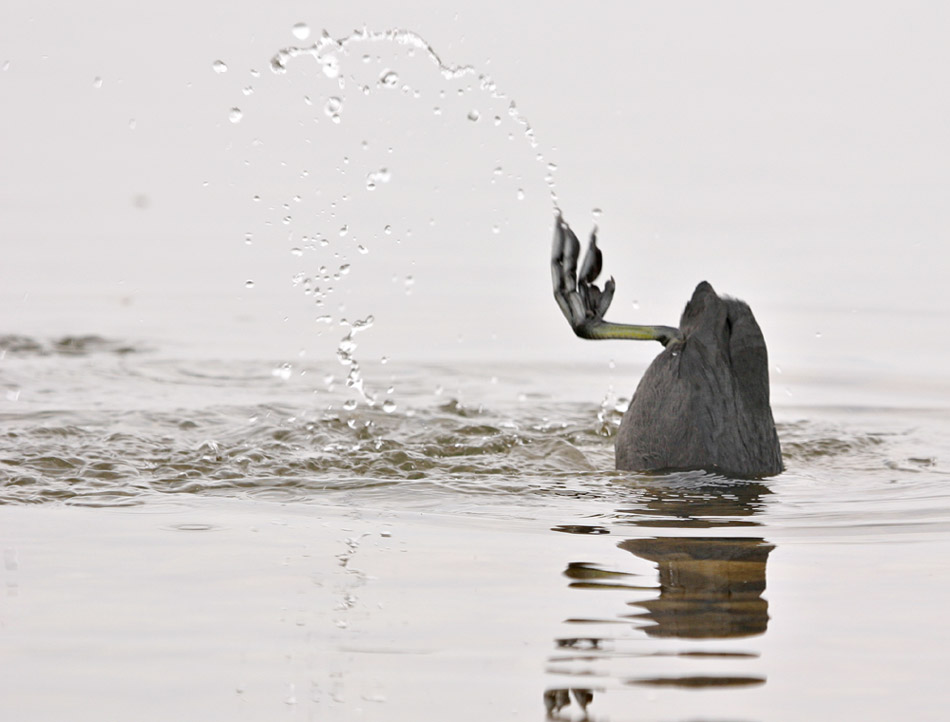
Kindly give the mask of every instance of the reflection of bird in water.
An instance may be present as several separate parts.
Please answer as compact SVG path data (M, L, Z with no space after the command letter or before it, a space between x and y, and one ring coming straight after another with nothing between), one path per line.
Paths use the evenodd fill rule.
M562 708L567 707L570 703L570 695L573 694L575 700L580 707L586 719L588 705L592 702L594 694L591 690L583 688L574 688L570 689L562 688L547 690L544 695L544 702L549 718L558 714Z
M624 416L616 439L616 467L625 470L705 469L743 478L760 478L782 472L781 451L770 407L767 351L763 336L749 307L742 301L718 296L708 282L699 283L682 315L679 328L610 323L603 319L616 287L612 278L607 281L602 292L594 283L602 267L602 255L596 244L596 228L578 275L577 268L580 244L567 223L559 216L556 223L551 264L555 299L579 338L657 340L666 347L647 369Z
M547 688L543 699L550 719L568 719L572 691L587 720L587 709L594 697L613 693L610 676L623 685L686 689L755 687L767 682L755 663L757 652L709 643L713 640L733 640L767 633L770 608L765 598L767 562L774 545L758 536L687 536L694 529L755 528L766 497L772 493L764 481L726 480L694 471L629 479L630 499L616 514L613 526L618 533L632 527L679 529L682 534L628 538L616 546L656 565L657 585L639 577L639 572L610 568L585 560L570 562L564 572L572 590L628 590L632 595L619 618L636 624L633 638L623 627L611 626L617 619L582 610L565 620L569 632L554 639L556 652L549 657L548 673L577 681L597 678L605 683L601 687L587 688L586 706L571 687ZM613 531L605 526L566 524L553 527L551 531L579 535L606 535ZM644 644L640 634L648 638L681 640L677 646ZM680 666L672 662L673 657L690 661ZM605 661L611 664L608 676L602 672ZM631 614L630 605L639 609Z
M661 537L655 538L627 539L618 546L640 557L657 563L660 583L658 597L633 603L647 611L639 616L651 620L644 630L649 636L702 639L744 637L766 633L768 622L768 602L761 597L766 587L766 565L768 557L774 546L761 538L717 537Z

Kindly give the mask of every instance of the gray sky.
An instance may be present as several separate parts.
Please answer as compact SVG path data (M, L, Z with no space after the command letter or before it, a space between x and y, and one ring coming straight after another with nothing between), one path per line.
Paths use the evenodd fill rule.
M750 301L769 341L773 365L789 369L846 367L938 373L950 362L946 329L950 159L950 9L938 2L808 2L570 3L486 2L448 9L445 3L153 3L37 3L14 0L0 7L0 244L0 332L100 332L282 358L304 349L312 359L331 355L342 332L336 322L374 315L376 324L358 338L366 358L650 359L653 345L587 344L573 338L550 296L548 262L552 215L545 164L555 162L554 185L567 219L585 235L598 207L606 271L619 283L612 321L673 324L698 280ZM477 77L446 80L424 54L390 43L350 44L340 56L340 76L329 78L311 58L296 58L283 76L271 73L268 61L280 47L312 43L323 29L338 38L363 25L373 30L407 28L424 37L448 64L471 65L497 82L502 99L480 89ZM291 277L332 275L345 263L347 274L314 285L335 288L320 308ZM536 149L506 112L511 100L535 129ZM385 167L389 180L368 191L368 175ZM333 96L342 103L337 124L324 111ZM307 22L312 36L301 42L290 29ZM389 69L400 76L394 88L378 82Z

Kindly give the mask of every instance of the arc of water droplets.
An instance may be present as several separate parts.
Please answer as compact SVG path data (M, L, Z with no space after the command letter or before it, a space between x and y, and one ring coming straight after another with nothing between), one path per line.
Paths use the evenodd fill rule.
M477 78L481 90L490 94L491 98L508 102L508 116L522 128L523 133L531 148L536 151L536 160L546 167L545 181L548 186L555 213L560 213L553 175L556 167L553 163L546 163L543 155L538 149L538 143L533 128L527 118L519 110L514 100L499 90L494 80L485 73L479 73L473 65L452 66L447 64L429 43L415 32L402 29L394 29L383 31L372 31L365 27L337 40L323 30L319 38L310 46L288 46L277 51L270 61L271 70L277 74L286 74L288 61L301 56L311 55L321 66L325 75L332 79L338 77L340 72L339 61L335 52L345 52L348 45L366 42L392 42L422 50L438 68L444 79L451 80L471 76ZM340 363L349 368L346 385L356 390L367 404L375 406L378 398L365 388L359 364L354 355L356 344L353 339L354 335L372 325L373 319L371 315L367 319L350 324L350 330L338 345L337 356ZM330 103L335 103L333 108L328 104L327 112L338 122L339 98L331 98ZM384 403L384 409L389 410L395 407L390 403L389 409Z
M560 212L553 176L556 166L546 163L543 155L538 149L538 144L533 127L510 96L499 90L494 80L485 73L481 73L472 65L450 65L444 62L441 57L427 41L415 32L403 29L393 29L382 31L374 31L364 27L344 37L335 39L324 30L319 38L310 46L290 46L280 49L270 60L271 70L278 74L286 73L288 61L300 56L310 55L320 64L328 77L337 77L339 73L339 62L333 52L344 51L348 45L366 42L391 42L420 49L436 65L444 78L450 80L470 76L477 78L481 90L489 93L491 98L508 101L508 115L516 123L522 127L524 135L532 149L536 151L536 160L546 167L545 181L548 186L555 213Z

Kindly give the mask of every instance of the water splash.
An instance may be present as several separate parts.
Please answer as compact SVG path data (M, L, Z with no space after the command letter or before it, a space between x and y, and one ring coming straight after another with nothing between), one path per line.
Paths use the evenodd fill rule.
M336 125L346 122L348 109L360 107L357 92L366 95L381 93L389 97L400 95L416 98L422 97L398 59L385 58L385 53L368 53L366 45L386 44L408 48L407 56L424 59L420 66L425 73L427 59L445 81L460 81L458 96L467 98L459 116L463 124L511 123L518 129L507 132L509 140L522 136L529 145L528 156L538 163L555 212L559 208L554 179L556 167L541 151L533 128L513 99L503 92L492 78L471 65L451 65L421 36L411 30L397 29L377 31L364 28L334 39L326 30L311 36L310 27L298 22L290 31L299 43L278 49L270 59L270 70L277 75L287 74L290 65L299 59L310 58L321 72L308 74L307 78L317 84L331 82L323 91L323 115ZM328 313L327 298L333 291L332 282L341 280L349 270L348 248L359 258L367 254L367 237L358 224L352 229L343 221L342 212L352 196L343 194L315 216L323 223L334 223L341 243L334 242L333 257L341 264L337 272L328 271L326 263L316 274L311 271L295 274L293 280L319 307L318 323L333 323L339 316ZM336 346L336 359L348 369L346 384L367 404L378 407L377 394L367 388L355 355L357 346L353 336L372 325L349 324L341 319L340 324L351 327ZM363 187L378 194L382 185L391 180L388 162L362 169ZM299 215L282 214L267 223L299 228L312 216L305 203ZM298 257L315 246L294 232L290 236L291 255ZM344 181L352 170L365 162L347 155L336 169ZM415 281L412 275L399 274L393 277L408 297ZM486 229L496 236L500 234L507 221L487 224ZM314 105L317 97L312 86L303 99L308 106ZM512 187L512 192L519 201L525 198L524 189ZM521 176L509 173L507 178L524 183ZM469 95L472 91L483 94L481 102ZM412 234L406 228L395 243ZM372 63L378 64L368 73L362 68ZM494 175L500 179L505 172L499 167ZM387 224L383 233L392 235L392 228ZM325 123L324 119L313 117L312 123ZM330 242L323 237L319 245L326 247ZM442 89L438 97L445 99L447 91ZM232 114L231 119L236 124L241 118ZM365 139L360 148L370 150Z
M477 80L479 89L488 94L490 98L508 102L507 116L521 128L524 137L532 149L538 151L539 145L533 128L529 121L521 112L512 98L498 88L497 84L489 75L478 71L473 65L451 65L445 62L436 50L420 35L410 30L396 29L377 31L365 27L344 37L333 38L325 29L311 46L288 46L278 50L270 60L270 69L277 74L286 74L290 61L303 56L313 57L328 77L337 78L340 74L340 57L346 57L350 46L366 43L393 43L421 51L438 69L443 78L450 81L471 76ZM554 181L555 164L547 162L543 154L537 151L536 158L546 169L545 179L555 212L559 211L559 202ZM381 73L378 83L380 87L390 89L398 87L400 81L397 73L389 68ZM467 114L470 121L480 120L480 113L476 108ZM368 61L369 55L362 56L364 62ZM298 33L294 32L295 36L303 40Z
M336 353L339 363L349 369L345 383L347 387L355 390L365 402L371 406L375 406L377 402L376 395L366 388L360 365L354 355L357 347L354 336L370 328L376 320L371 315L351 323L342 318L340 324L349 327L349 331L339 342Z

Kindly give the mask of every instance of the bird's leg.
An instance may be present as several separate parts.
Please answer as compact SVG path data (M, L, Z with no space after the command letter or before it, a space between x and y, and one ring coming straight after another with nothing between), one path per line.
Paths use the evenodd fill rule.
M600 273L602 265L602 254L596 244L596 226L592 233L590 242L578 276L577 269L580 243L568 224L558 215L555 226L551 265L554 297L576 335L586 339L612 339L657 340L665 346L674 341L682 340L682 334L678 328L663 326L633 325L612 323L603 318L613 298L615 283L612 277L605 283L602 291L594 282Z

